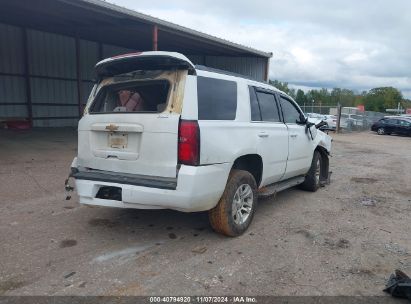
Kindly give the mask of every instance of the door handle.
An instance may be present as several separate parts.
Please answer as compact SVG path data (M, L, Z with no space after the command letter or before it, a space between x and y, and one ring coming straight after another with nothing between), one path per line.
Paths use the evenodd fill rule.
M262 138L266 138L269 137L269 134L264 132L262 132L257 135Z
M291 134L290 137L295 138L297 137L297 134Z

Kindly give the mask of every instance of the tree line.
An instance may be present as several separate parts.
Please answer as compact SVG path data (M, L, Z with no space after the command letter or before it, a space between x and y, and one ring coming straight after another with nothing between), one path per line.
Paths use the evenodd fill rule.
M393 87L380 87L374 88L368 91L363 91L359 93L349 89L335 88L330 90L326 88L317 89L313 89L306 92L300 89L290 88L288 83L275 80L270 80L269 83L290 96L301 106L310 106L313 102L317 106L321 104L323 106L335 106L339 103L344 107L355 107L359 105L364 105L366 111L385 112L386 109L397 109L400 102L402 109L411 108L411 100L403 98L401 91Z

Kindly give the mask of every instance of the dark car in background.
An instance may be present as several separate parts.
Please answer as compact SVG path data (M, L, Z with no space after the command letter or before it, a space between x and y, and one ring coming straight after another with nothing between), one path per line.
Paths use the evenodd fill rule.
M371 126L371 130L376 132L380 135L385 135L385 134L389 135L393 133L397 134L406 135L411 135L411 119L403 118L399 118L387 117L381 119L375 123Z

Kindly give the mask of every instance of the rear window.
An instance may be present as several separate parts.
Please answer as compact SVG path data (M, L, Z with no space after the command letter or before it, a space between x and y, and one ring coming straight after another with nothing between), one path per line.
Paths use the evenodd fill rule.
M234 120L236 116L237 104L237 82L198 76L197 79L198 103L198 120Z
M102 88L96 97L95 100L90 109L90 113L151 113L149 112L157 113L165 110L167 103L169 88L170 86L168 80L159 80L157 81L147 81L135 83L109 85Z
M396 119L388 119L387 118L386 123L394 125L398 124L399 121Z

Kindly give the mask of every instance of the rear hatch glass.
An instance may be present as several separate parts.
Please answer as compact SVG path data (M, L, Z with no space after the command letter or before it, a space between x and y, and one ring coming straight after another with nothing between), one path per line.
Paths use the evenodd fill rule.
M170 87L170 83L166 80L155 80L151 81L122 83L104 86L99 92L95 98L93 103L90 108L89 112L92 114L101 113L134 113L143 112L152 113L161 112L165 110Z

